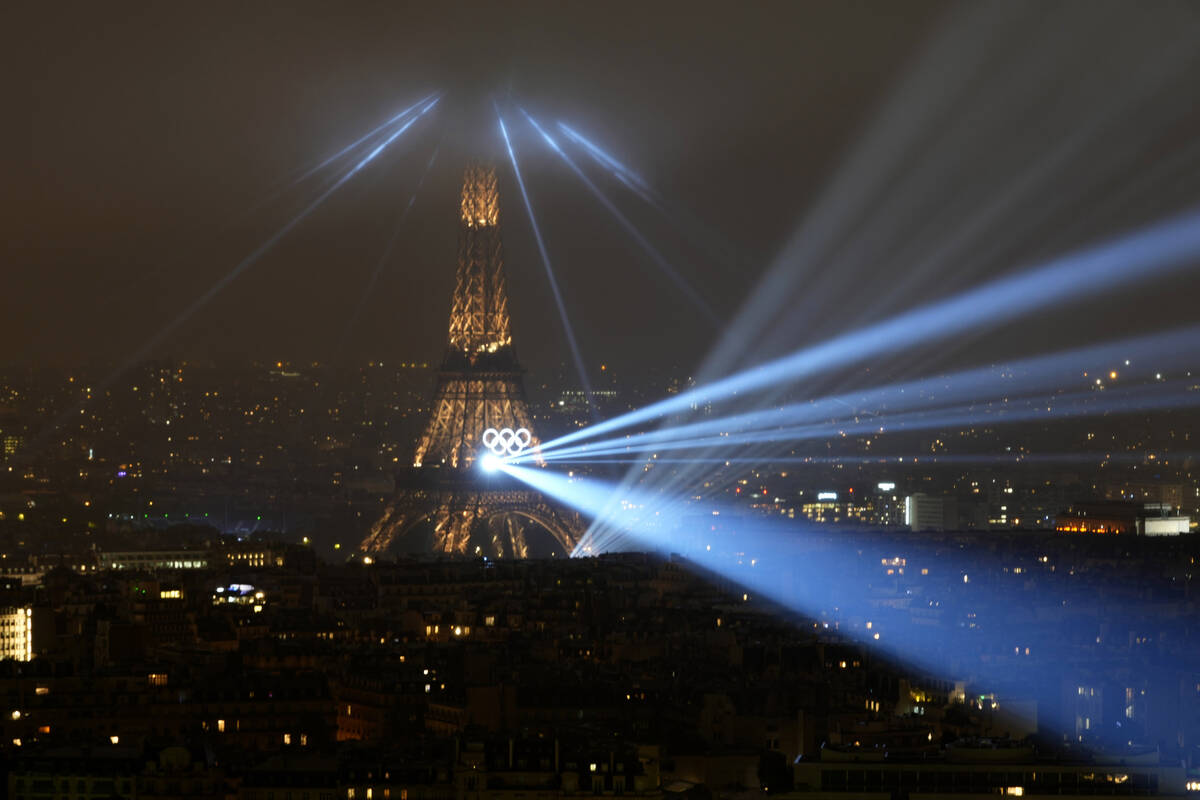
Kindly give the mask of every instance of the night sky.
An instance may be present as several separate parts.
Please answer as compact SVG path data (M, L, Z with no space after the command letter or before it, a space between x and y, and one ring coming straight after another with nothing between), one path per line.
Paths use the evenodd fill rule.
M767 352L779 352L1200 203L1200 124L1196 5L1029 4L999 23L962 21L978 4L799 2L774 3L30 3L7 16L8 166L0 203L0 364L118 364L286 222L320 191L312 181L255 210L298 169L328 155L428 92L445 91L443 103L164 342L154 355L223 361L253 358L359 362L440 359L454 271L458 177L469 158L491 158L500 170L511 301L518 354L535 373L569 358L515 181L502 153L491 99L504 106L534 204L590 370L604 361L632 368L699 365L719 337L558 160L537 141L514 108L518 101L545 122L568 121L642 174L679 218L703 223L703 235L688 237L573 151L601 187L727 321L771 267L794 273L788 292L760 325L738 326ZM1004 338L1017 351L1196 319L1193 276L1046 314ZM784 264L775 259L822 206L863 141L889 141L880 119L920 121L923 135L861 187L838 240L842 254ZM960 46L936 67L925 94L958 91L951 103L906 106L889 119L880 112L940 38ZM365 285L435 147L439 156L361 317L353 315ZM931 260L947 238L967 231L972 241L950 263ZM988 216L989 200L1023 191L1003 213ZM930 179L911 195L901 189L920 174ZM714 256L712 241L729 242L731 257ZM734 360L757 358L748 340Z

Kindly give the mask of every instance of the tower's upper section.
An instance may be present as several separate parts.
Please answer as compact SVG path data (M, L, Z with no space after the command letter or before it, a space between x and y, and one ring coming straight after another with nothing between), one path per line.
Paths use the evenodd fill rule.
M466 169L461 197L461 219L464 225L471 228L496 226L498 222L499 201L496 175L493 168L473 164Z
M474 164L465 170L461 199L461 225L456 283L450 315L448 360L473 365L489 355L511 355L512 344L502 246L498 225L499 203L495 169L489 166Z

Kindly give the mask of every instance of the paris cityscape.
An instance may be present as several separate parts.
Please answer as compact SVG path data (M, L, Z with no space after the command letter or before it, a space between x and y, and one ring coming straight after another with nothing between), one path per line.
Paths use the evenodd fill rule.
M31 133L3 202L6 299L0 333L0 793L18 799L452 800L922 798L1149 796L1200 799L1200 112L1200 5L1163 2L817 2L614 4L608 11L530 1L510 4L69 4L70 15L24 6L12 73L34 87L13 103Z

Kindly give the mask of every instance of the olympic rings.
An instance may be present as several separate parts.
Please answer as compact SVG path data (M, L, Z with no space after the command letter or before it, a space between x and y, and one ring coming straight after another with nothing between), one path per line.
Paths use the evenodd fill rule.
M512 429L507 427L502 429L489 428L483 432L481 440L483 445L496 456L515 456L527 448L532 443L532 436L529 430L524 428Z

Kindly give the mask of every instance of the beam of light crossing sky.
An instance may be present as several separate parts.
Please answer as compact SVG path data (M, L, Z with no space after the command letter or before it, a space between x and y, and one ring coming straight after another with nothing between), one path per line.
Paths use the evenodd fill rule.
M758 463L770 462L782 449L815 439L836 438L841 434L880 435L979 424L991 425L1029 421L1045 424L1088 415L1194 407L1200 398L1196 393L1168 394L1174 387L1160 383L1162 371L1189 369L1195 341L1200 340L1200 325L1046 355L1009 364L919 379L681 425L668 425L656 430L557 447L552 442L544 445L541 454L546 461L570 461L636 456L639 464L653 453L685 453L696 466L706 454L718 460L756 455ZM691 495L696 475L681 471L646 476L634 469L627 481L656 484L658 488ZM1088 391L1064 398L1061 391L1080 384L1082 374L1091 375ZM1107 375L1113 367L1131 361L1132 366L1120 366L1121 385L1113 389ZM599 526L593 525L584 539L609 535ZM1092 382L1099 374L1107 389L1097 392ZM1075 408L1070 403L1088 405Z
M361 137L305 171L292 181L290 185L294 185L305 180L378 134L382 134L391 126L398 123L417 109L427 105L431 101L438 97L437 92L428 95L377 126Z
M1122 391L1162 391L1160 384L1138 388L1129 381L1147 380L1165 370L1190 367L1191 344L1200 340L1200 326L1191 326L1167 332L1115 341L1032 358L1010 364L990 366L821 397L795 403L610 438L570 445L549 442L541 446L540 455L551 459L593 453L604 447L652 447L682 439L693 439L704 435L781 427L836 418L867 416L886 419L886 415L917 408L977 406L1007 398L1028 401L1039 399L1061 403L1061 397L1034 396L1039 392L1052 392L1078 382L1081 372L1107 385L1107 373L1114 366L1132 359L1133 367L1121 367ZM1090 392L1096 403L1106 402L1102 394Z
M641 176L614 158L562 121L558 121L557 126L567 137L582 147L587 154L597 163L605 168L629 189L642 198L648 204L659 207L660 203L657 196Z
M705 223L686 211L678 208L669 209L662 197L637 173L563 121L557 121L557 127L599 166L661 215L681 233L690 240L707 256L731 269L745 268L745 259L739 256L739 248L717 233L713 226Z
M496 113L500 130L517 182L538 248L540 257L550 286L582 387L586 396L591 416L595 420L596 412L592 387L579 346L567 313L564 300L553 269L537 219L533 211L532 206L506 126L497 104L493 100L493 107Z
M105 381L105 385L133 365L143 360L172 333L258 260L328 199L331 195L368 165L393 142L437 105L439 98L435 97L424 106L419 112L386 138L280 229L244 258L204 293L147 340L117 371Z
M1077 211L1095 198L1123 197L1116 176L1140 169L1138 157L1161 149L1160 140L1178 118L1177 85L1195 72L1196 49L1188 36L1163 37L1145 17L1135 25L1097 17L1084 24L1126 46L1140 39L1146 52L1135 71L1114 57L1103 80L1086 48L1064 48L1045 18L1018 4L979 4L957 7L943 22L891 91L836 170L698 375L703 384L733 371L753 344L781 352L789 319L803 320L810 327L847 324L840 307L829 300L846 288L845 277L887 261L901 285L941 258L955 270L968 261L981 266L1001 265L1028 244L1055 247L1054 240L1073 243L1084 231L1118 227L1120 214L1097 218ZM881 306L906 294L890 291L857 304L859 317L849 325L881 316ZM1194 27L1194 19L1165 9L1157 21L1181 32ZM1010 128L1012 119L1039 119L1039 128ZM1056 8L1050 15L1066 24L1070 11ZM1047 84L1045 74L1069 76L1063 83ZM959 239L957 254L946 252L945 240ZM1013 175L1026 186L1013 192ZM1056 155L1047 163L1047 141ZM1123 210L1138 207L1124 197ZM1005 130L1000 137L980 133ZM991 204L1008 194L999 207Z
M343 148L312 166L299 172L297 176L289 179L286 185L276 190L266 197L256 203L243 213L242 217L248 216L276 199L285 192L303 182L318 172L378 135L382 140L388 137L387 129L395 124L399 124L404 118L440 95L435 91L404 109Z
M556 141L524 108L518 107L521 113L549 147L568 167L618 223L639 245L651 260L675 285L704 316L715 327L721 323L709 304L682 274L670 264L662 254L595 184L579 167L571 157L560 147Z
M884 321L836 337L781 358L695 388L621 416L563 436L544 445L547 449L592 437L687 410L698 404L727 402L739 394L747 394L790 383L825 370L844 367L970 331L994 327L1053 305L1088 298L1135 282L1164 277L1194 267L1200 259L1200 211L1193 210L1172 219L1079 252L1060 257L1041 267L1001 278L944 300L905 312Z
M1176 388L1149 394L1134 390L1098 392L1088 391L1052 398L1023 398L1021 403L995 402L986 407L937 408L901 414L884 415L866 420L835 419L807 425L797 425L755 430L736 430L731 433L662 442L652 446L656 452L672 452L703 449L743 448L751 444L770 443L792 445L814 440L873 434L893 435L911 432L1023 423L1050 423L1092 416L1175 410L1200 407L1200 393L1190 389L1191 382L1181 382ZM540 456L546 462L568 461L584 457L595 459L612 454L626 455L646 448L635 442L618 442L566 453L549 453ZM767 455L759 461L771 461ZM520 459L527 462L533 457Z
M1129 217L1195 200L1184 172L1168 172L1141 198L1129 191L1159 170L1164 140L1186 115L1175 99L1196 69L1196 48L1183 31L1194 28L1194 19L1164 11L1180 35L1163 37L1144 17L1135 24L1093 18L1084 23L1119 46L1103 48L1114 56L1139 39L1145 46L1134 71L1119 56L1095 70L1098 59L1085 48L1063 48L1045 19L1012 4L963 7L948 15L899 80L798 221L796 228L694 376L701 387L769 357L796 351L798 344L857 329L922 302L922 294L965 270L982 275L1042 259L1022 254L1080 251L1079 241L1130 228ZM900 351L879 365L884 375L920 374L933 359L924 353ZM887 291L862 293L846 277L875 273L888 264ZM981 331L964 330L938 349L939 357L967 353ZM741 405L764 408L777 404L781 387L765 387L761 395ZM1013 119L1039 119L1039 126L1010 126ZM1071 76L1061 83L1046 84L1045 74Z
M440 148L440 142L435 147L421 175L399 217L383 252L374 267L370 275L354 311L347 322L342 335L339 349L344 349L353 328L369 301L375 286L398 240L406 220L425 181L437 158Z
M512 477L585 514L609 513L609 524L627 536L635 550L679 554L691 565L708 573L729 594L744 593L742 599L769 602L878 651L944 678L963 679L985 691L996 691L1001 704L1031 687L1057 687L1058 676L1043 678L1044 665L1026 656L1030 642L1022 625L1005 628L999 623L1012 614L1010 590L975 573L963 557L935 546L862 536L845 543L847 534L822 529L810 523L748 514L744 510L708 501L681 500L589 478L565 477L551 470L504 465L500 468ZM971 592L970 600L952 609L958 614L969 608L974 625L960 624L956 615L939 624L921 624L929 618L890 608L873 590L896 582L885 570L898 564L908 567L912 576L934 574L955 592ZM988 632L987 646L1019 657L979 659L984 634L977 625L994 623L999 634ZM926 599L931 609L954 601L954 595L913 596L914 609L922 608ZM612 548L593 547L590 553L576 551L575 556L599 554Z
M1144 453L1105 452L1041 453L1025 451L998 453L881 453L869 455L754 457L721 456L679 457L644 457L632 458L612 457L555 459L553 464L576 465L634 464L650 467L678 464L731 465L787 465L791 466L853 464L862 465L916 464L930 466L942 464L1003 464L1007 465L1061 463L1072 464L1097 462L1110 463L1146 463L1147 459ZM1200 451L1172 451L1162 462L1194 459L1200 456Z
M368 165L394 141L438 104L441 94L436 94L416 114L369 152L280 229L251 252L199 297L148 338L97 385L102 388L109 386L121 375L138 363L144 360L166 339L304 220L338 189ZM71 411L50 422L30 446L32 450L44 437L49 435L68 419L74 418L75 414Z

